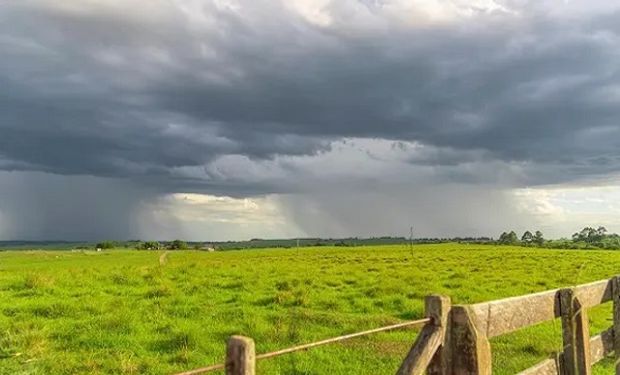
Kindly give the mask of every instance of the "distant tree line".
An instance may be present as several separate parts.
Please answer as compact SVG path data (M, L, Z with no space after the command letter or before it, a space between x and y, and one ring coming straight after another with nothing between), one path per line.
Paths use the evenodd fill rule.
M218 250L254 249L263 248L294 248L298 246L305 247L318 247L327 246L346 247L384 245L403 245L411 243L416 244L449 243L447 242L474 243L493 243L493 238L489 237L467 237L425 238L414 238L384 236L380 237L360 238L359 237L339 238L304 238L282 239L261 239L257 238L247 241L234 241L218 242L214 243Z
M159 250L163 248L163 245L157 241L146 241L144 242L138 242L136 245L136 249L143 250Z
M97 249L111 249L119 246L113 241L104 241L96 244L95 247Z
M144 242L138 242L135 247L140 250L161 250L165 249L170 250L182 250L189 249L189 245L184 241L178 239L170 242L146 241Z
M572 235L572 240L576 242L582 241L588 243L597 243L601 242L607 238L607 237L612 236L619 237L615 234L607 235L607 230L604 226L599 226L596 230L592 227L587 227L583 228L580 232L577 232Z
M542 246L545 242L542 232L538 230L533 234L528 230L523 233L520 240L519 239L514 231L507 232L503 232L500 236L497 242L498 244L509 245L524 245L528 246L533 245Z
M573 234L570 239L549 240L545 240L541 231L535 231L533 235L529 230L523 233L520 239L514 231L507 232L503 232L495 243L505 245L535 246L548 248L571 249L599 249L620 250L620 236L617 234L609 234L605 227L600 226L598 227L585 227L580 231Z
M96 244L95 248L102 249L121 248L143 250L177 250L190 249L211 251L216 250L220 251L242 249L277 248L314 247L331 246L344 247L387 245L429 244L454 242L463 243L495 243L493 238L480 236L446 237L442 238L430 237L420 237L411 239L404 237L382 236L365 238L354 237L344 238L304 238L282 239L264 239L256 238L245 241L203 242L188 242L180 240L168 241L143 241L139 240L119 241L104 241ZM73 247L76 249L81 248L85 249L92 248L92 243L83 246Z
M151 241L136 241L138 240L124 242L106 241L99 242L94 245L96 249L130 248L132 248L139 250L180 250L189 249L190 247L187 242L178 239L176 240L167 242ZM200 249L203 247L203 243L194 243L194 249Z
M125 248L132 248L140 250L182 250L186 249L207 250L226 250L256 248L293 248L299 246L326 246L349 247L371 245L406 244L419 244L446 243L450 242L509 245L567 249L615 249L620 250L620 236L616 234L609 234L605 226L598 227L585 227L581 231L574 233L570 239L547 240L540 230L531 231L527 230L519 237L515 231L502 232L497 241L489 237L473 237L419 238L394 237L388 236L364 238L353 237L347 238L310 238L276 239L261 239L257 238L247 241L232 241L207 243L201 242L187 242L179 239L172 241L144 241L134 240L121 242L109 241L99 242L94 246L98 249Z
M620 250L620 235L613 233L609 234L607 228L600 226L595 229L594 227L585 227L580 231L573 234L571 239L572 241L572 246L567 246L567 248L599 249Z

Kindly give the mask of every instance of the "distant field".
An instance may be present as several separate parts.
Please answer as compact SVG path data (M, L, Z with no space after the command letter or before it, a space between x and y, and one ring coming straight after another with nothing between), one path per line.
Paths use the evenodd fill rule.
M165 374L219 362L223 359L225 339L232 334L243 334L256 339L258 353L419 317L423 315L423 296L434 293L450 295L455 303L472 303L594 281L620 273L620 251L567 251L484 245L415 245L412 256L408 246L332 247L235 251L216 253L188 251L168 253L166 264L160 265L161 252L136 251L80 252L0 252L0 374L65 374L84 373ZM415 338L416 331L401 330L366 337L259 362L259 374L393 374ZM555 321L492 340L494 374L513 374L545 358L553 351L561 349L561 323ZM610 326L610 304L591 310L592 335ZM594 366L597 374L612 373L611 361Z

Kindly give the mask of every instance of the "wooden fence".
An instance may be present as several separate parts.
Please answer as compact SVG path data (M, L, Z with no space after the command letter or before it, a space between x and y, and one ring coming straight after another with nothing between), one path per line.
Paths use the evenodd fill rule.
M451 305L450 298L443 296L428 296L425 300L425 318L418 320L356 333L259 355L255 354L253 339L235 335L228 340L225 363L185 372L177 375L194 375L216 370L225 370L227 375L255 375L255 361L373 333L411 326L424 325L412 347L397 371L396 375L487 375L492 374L491 348L488 339L560 317L562 324L563 351L518 374L523 375L590 375L592 365L611 353L615 353L615 374L620 375L620 276L570 288L552 290L539 293L470 305ZM589 327L586 309L613 300L613 326L599 335L590 338Z

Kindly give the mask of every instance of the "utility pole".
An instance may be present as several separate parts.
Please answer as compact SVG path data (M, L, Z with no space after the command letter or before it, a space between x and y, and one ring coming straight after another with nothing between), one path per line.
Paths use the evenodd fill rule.
M411 226L410 229L410 249L411 255L413 258L413 226Z

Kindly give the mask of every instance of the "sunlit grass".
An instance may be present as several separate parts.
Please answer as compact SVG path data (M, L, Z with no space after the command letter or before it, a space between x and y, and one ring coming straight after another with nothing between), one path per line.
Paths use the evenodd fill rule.
M166 264L160 264L160 252L134 251L84 252L0 252L0 373L56 374L85 373L165 374L223 361L226 337L232 334L242 334L255 338L258 352L266 352L292 345L421 317L424 295L436 293L450 295L455 303L472 303L578 284L613 276L620 268L620 253L611 251L567 251L468 245L445 244L414 247L413 256L407 246L340 248L304 248L296 250L257 250L214 253L186 251L169 253ZM415 337L415 331L405 329L366 337L261 362L258 369L263 373L298 374L393 374ZM555 321L492 339L494 374L510 374L534 364L561 347L561 324ZM602 306L591 311L592 334L599 332L610 325L610 306ZM611 373L611 363L595 366L598 374Z

